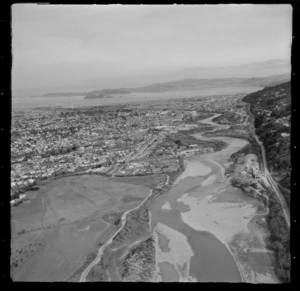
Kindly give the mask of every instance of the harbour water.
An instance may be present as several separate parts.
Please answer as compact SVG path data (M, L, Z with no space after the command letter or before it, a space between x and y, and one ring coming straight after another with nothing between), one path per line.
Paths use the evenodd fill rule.
M107 105L131 102L139 102L151 100L156 100L180 98L196 97L216 95L238 94L243 93L249 93L262 89L259 87L229 87L227 88L204 88L196 90L152 93L145 92L139 93L133 93L118 95L113 95L115 98L91 99L84 99L84 96L71 96L67 97L63 96L49 97L36 96L38 97L26 96L12 97L12 110L29 110L36 107L47 107L54 106L71 107L84 106Z

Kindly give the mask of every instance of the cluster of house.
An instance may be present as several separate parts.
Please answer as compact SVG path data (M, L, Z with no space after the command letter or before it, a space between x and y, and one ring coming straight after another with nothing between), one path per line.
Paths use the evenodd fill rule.
M285 127L290 127L291 125L291 116L285 116L287 117L282 117L275 120L275 123Z
M112 119L106 115L102 115L100 120L88 115L72 113L68 114L63 114L59 111L43 111L41 112L29 112L13 121L11 151L12 162L11 181L12 197L23 197L24 194L17 196L35 185L38 181L62 174L86 170L102 173L108 172L114 164L125 161L128 156L138 154L145 143L158 134L148 130L160 120L159 115L154 120L152 115L142 114L131 116L127 113L121 114L116 118ZM154 146L163 139L160 138L143 152L143 156L147 156ZM141 155L135 158L142 157Z
M245 167L243 171L240 173L243 175L250 174L254 180L255 181L260 182L262 179L262 174L259 168L259 165L257 156L254 154L248 154L245 158Z
M235 95L227 95L215 96L207 97L203 103L202 101L198 109L199 110L201 110L211 112L223 112L234 113L242 115L245 115L247 111L246 110L246 105L243 105L236 101L240 101L245 94L237 94Z
M261 109L259 110L257 110L257 115L263 115L269 117L271 116L272 112L271 110Z
M122 176L135 175L144 175L151 174L164 173L168 173L177 171L180 166L179 161L177 158L168 159L160 160L154 158L150 158L145 161L144 160L135 162L131 162L125 165L127 166L123 168L116 173L116 175Z
M238 97L228 98L217 96L212 97L181 100L153 101L143 104L136 103L127 105L125 110L116 110L112 107L110 111L98 113L88 108L84 110L70 109L65 111L61 109L33 111L24 113L13 120L12 125L11 160L12 164L11 179L12 198L22 199L25 191L32 187L41 180L54 176L58 176L62 174L84 171L99 173L109 173L117 166L127 161L131 163L135 160L149 157L153 151L157 150L165 137L184 129L190 129L198 125L186 124L184 121L186 117L197 116L197 112L205 109L212 110L230 107ZM203 148L196 145L185 148L181 148L179 152L167 147L162 149L165 155L175 159L179 155L188 156L200 152L209 152L214 150L210 148ZM121 169L133 173L133 174L164 171L177 168L174 165L161 167L149 165L144 169L136 164L128 164L127 168Z

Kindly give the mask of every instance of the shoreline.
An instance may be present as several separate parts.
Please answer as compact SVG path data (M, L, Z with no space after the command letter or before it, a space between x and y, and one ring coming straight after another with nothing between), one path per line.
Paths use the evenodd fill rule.
M155 271L153 277L155 278L160 277L160 280L165 275L167 279L167 274L162 274L163 272L159 266L160 263L168 263L174 270L172 271L177 272L177 281L180 282L192 282L196 280L190 276L190 263L191 259L194 255L193 251L187 240L187 237L183 234L166 225L161 223L157 223L153 230L153 234L155 245ZM161 235L167 240L167 247L169 250L167 252L161 248L158 236ZM178 270L182 268L185 270ZM176 280L172 280L174 283Z
M274 272L269 269L268 261L265 261L265 265L262 267L266 269L266 273L262 273L251 268L251 263L249 266L249 262L241 262L238 253L231 249L231 244L234 243L235 235L241 233L245 233L247 238L248 238L247 234L253 237L253 230L247 231L249 225L257 215L256 214L256 210L251 211L249 207L250 215L248 220L246 217L246 224L242 223L242 225L240 226L237 225L237 231L233 231L231 235L226 239L220 235L218 229L214 229L213 218L217 218L213 215L211 217L211 222L207 221L208 225L211 225L213 229L209 227L202 226L201 221L205 214L205 211L202 215L201 220L196 224L200 226L195 228L192 224L185 220L182 216L185 212L181 213L181 215L183 222L199 232L204 231L208 232L214 236L224 245L229 252L234 261L240 275L242 282L257 283L278 283L277 277ZM219 214L222 210L221 204L225 205L224 210L226 209L226 204L230 204L232 203L220 202L216 209ZM247 207L245 200L241 205L236 204L236 209ZM204 209L206 206L205 196L207 199L210 195L206 195L200 199L205 201L201 206ZM261 252L265 253L265 246L258 247ZM196 203L191 200L190 204L187 204L189 208L193 202L194 205ZM178 199L183 198L184 201L184 194L189 195L188 193L185 193ZM252 248L251 247L252 242L250 240L248 247ZM191 198L197 199L197 197L191 196ZM198 220L194 217L195 223ZM238 217L240 211L237 210ZM265 230L263 229L259 231L265 232ZM198 211L202 212L199 207ZM181 201L180 202L185 204L185 202ZM219 221L222 221L220 216ZM260 239L260 236L256 238ZM217 208L220 206L221 209ZM233 187L238 189L238 187ZM240 231L238 229L241 227ZM226 223L224 226L226 227ZM233 215L234 218L234 212Z
M216 237L226 248L229 252L231 256L234 261L241 278L242 282L259 283L252 280L246 279L250 276L247 276L247 272L244 268L243 264L241 263L237 253L234 252L231 248L231 241L234 237L234 233L229 240L225 240L219 236L217 231L207 229L203 228L208 232ZM214 157L218 156L223 153L221 149L221 152L211 153L213 154L196 155L188 159L184 159L185 165L187 160L189 161L193 160L199 162L208 160L206 161L217 166L222 178L222 182L228 184L225 175L225 169L224 165L219 162L215 161ZM225 148L224 151L230 151L229 157L228 158L228 154L222 156L222 159L226 157L226 161L230 156L232 151L235 152L239 150L238 147L236 150L236 142L240 139L242 142L241 149L244 145L244 143L248 144L248 141L244 139L239 138L239 139L233 138L228 138L233 141L233 144L231 147L232 142L228 143L228 147ZM247 222L247 225L251 222L254 216ZM193 226L186 222L182 219L186 223L191 227L195 229ZM215 174L213 170L210 174ZM214 137L210 138L214 140ZM239 231L235 232L239 234ZM185 169L184 173L187 170ZM200 229L196 230L201 231ZM181 180L179 176L179 180ZM183 194L180 198L184 195Z

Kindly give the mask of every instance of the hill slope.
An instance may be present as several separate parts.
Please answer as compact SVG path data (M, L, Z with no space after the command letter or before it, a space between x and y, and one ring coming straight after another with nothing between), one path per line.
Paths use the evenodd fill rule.
M290 187L291 164L290 143L291 119L291 85L289 81L272 87L267 87L262 90L249 94L242 100L251 104L251 111L255 117L255 124L256 132L260 139L264 144L266 150L268 165L274 179L283 187L289 189ZM289 205L289 195L285 193L285 197Z
M256 78L226 78L204 79L195 79L193 78L161 83L157 83L146 86L135 88L106 89L97 91L100 94L119 94L135 92L162 92L184 90L194 90L203 88L240 87L263 87L273 85L284 82L290 80L290 74L282 74L280 75L274 75L266 77Z

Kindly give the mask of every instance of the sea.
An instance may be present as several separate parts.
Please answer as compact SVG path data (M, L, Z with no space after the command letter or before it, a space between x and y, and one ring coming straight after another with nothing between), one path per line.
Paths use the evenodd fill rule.
M152 93L146 92L139 92L117 95L113 95L115 98L89 99L84 99L85 95L79 96L53 96L49 97L43 96L24 96L12 97L12 111L25 110L31 110L38 107L68 107L68 108L85 106L106 105L121 104L123 103L140 102L152 100L162 100L182 98L199 97L218 95L245 94L251 93L263 89L260 87L229 87L225 88L203 88L196 90L174 91Z

